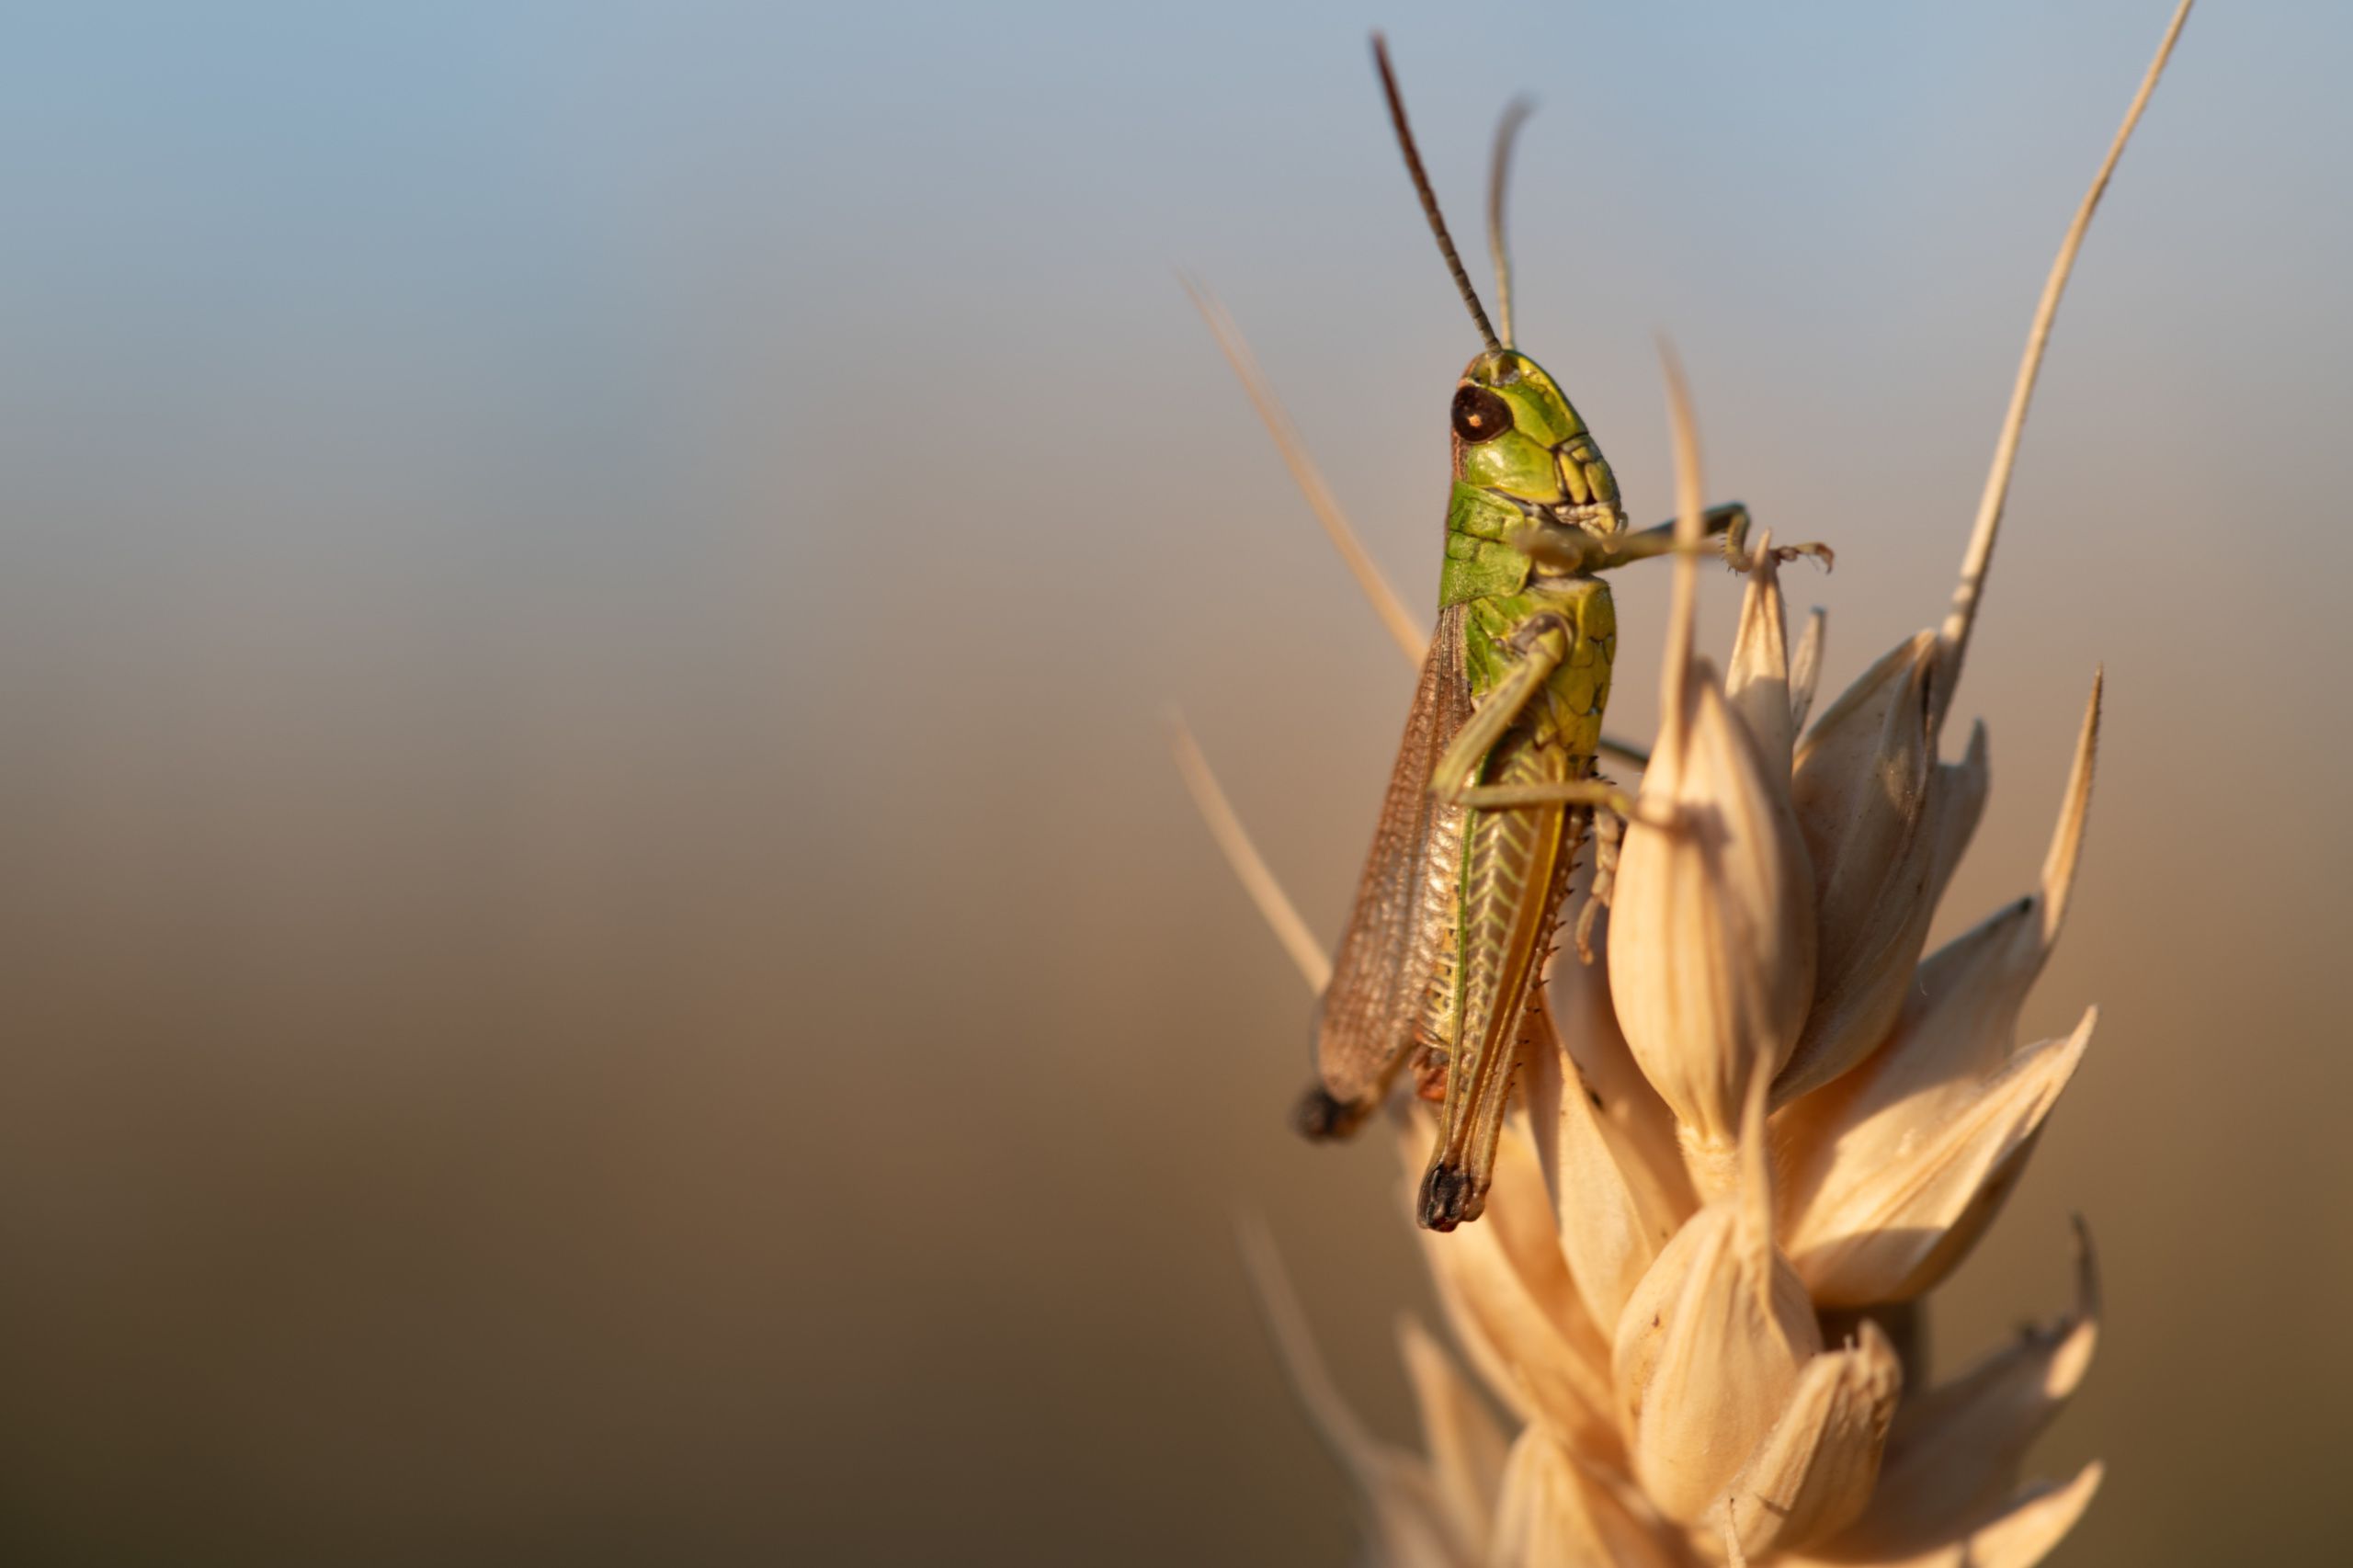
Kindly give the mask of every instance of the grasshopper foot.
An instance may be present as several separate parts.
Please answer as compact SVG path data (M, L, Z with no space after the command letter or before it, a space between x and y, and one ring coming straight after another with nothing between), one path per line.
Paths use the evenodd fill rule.
M1484 1191L1476 1187L1469 1171L1442 1162L1432 1166L1426 1176L1419 1194L1417 1221L1424 1228L1438 1232L1449 1232L1461 1223L1477 1220L1483 1209Z
M1310 1087L1295 1104L1290 1119L1295 1130L1309 1140L1320 1142L1346 1138L1355 1131L1368 1114L1369 1107L1339 1100L1319 1083Z
M1769 551L1777 564L1787 564L1802 558L1812 558L1818 562L1825 572L1835 570L1836 551L1825 542L1810 541L1793 545L1772 545ZM1745 573L1753 571L1765 552L1759 550L1742 553L1738 546L1728 545L1724 552L1726 562L1733 571Z

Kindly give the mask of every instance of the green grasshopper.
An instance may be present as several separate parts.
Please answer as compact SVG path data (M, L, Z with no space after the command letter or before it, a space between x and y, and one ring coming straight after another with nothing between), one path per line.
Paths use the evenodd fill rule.
M1504 331L1498 335L1462 266L1414 141L1382 39L1374 35L1374 58L1404 161L1446 265L1485 346L1462 372L1451 401L1452 474L1437 629L1428 647L1374 838L1317 1018L1319 1081L1301 1101L1294 1120L1310 1138L1344 1137L1382 1103L1397 1073L1411 1060L1420 1094L1443 1100L1438 1140L1417 1199L1418 1223L1443 1232L1479 1216L1574 858L1590 825L1597 841L1597 882L1609 871L1616 822L1633 803L1595 770L1618 633L1610 591L1596 574L1673 549L1670 526L1629 534L1615 477L1583 420L1552 378L1511 344L1509 274L1501 228L1510 140L1524 111L1515 105L1498 131L1488 212ZM1707 514L1735 561L1747 514L1734 504Z

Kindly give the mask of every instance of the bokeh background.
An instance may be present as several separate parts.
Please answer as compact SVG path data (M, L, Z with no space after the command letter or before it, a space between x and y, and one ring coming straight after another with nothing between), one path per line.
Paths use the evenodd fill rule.
M1311 1151L1281 1125L1303 1063L1308 995L1221 865L1165 759L1159 713L1179 702L1308 918L1337 930L1410 678L1312 524L1175 278L1192 267L1228 301L1381 560L1417 606L1433 578L1452 378L1473 347L1395 159L1363 48L1383 23L1457 226L1475 232L1487 132L1509 92L1538 94L1517 185L1521 340L1573 388L1642 514L1666 515L1667 452L1654 334L1671 334L1695 384L1712 491L1840 551L1836 574L1790 580L1831 612L1827 692L1942 608L2043 269L2163 27L2164 0L1816 6L419 5L28 7L0 51L0 990L7 1040L0 1139L0 1557L36 1563L1343 1562L1348 1500L1283 1389L1233 1257L1235 1216L1267 1218L1343 1383L1385 1431L1407 1432L1393 1324L1430 1306L1386 1146ZM2335 1562L2353 1376L2345 984L2353 315L2348 10L2319 3L2201 9L2109 196L2060 321L1958 715L1991 717L1995 793L1940 926L1949 933L2030 882L2096 664L2110 696L2082 896L2027 1022L2048 1034L2097 1000L2102 1028L2003 1224L1939 1299L1947 1367L2068 1299L2067 1215L2090 1217L2109 1289L2099 1364L2043 1452L2052 1472L2104 1455L2109 1481L2066 1562ZM1648 733L1665 574L1629 576L1615 728ZM1733 587L1716 581L1707 638L1728 644Z

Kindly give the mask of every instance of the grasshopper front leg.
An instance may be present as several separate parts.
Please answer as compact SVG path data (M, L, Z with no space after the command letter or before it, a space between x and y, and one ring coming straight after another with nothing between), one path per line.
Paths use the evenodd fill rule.
M1486 810L1511 807L1569 804L1605 806L1625 815L1634 811L1635 802L1611 783L1576 778L1532 783L1479 781L1498 744L1568 655L1575 631L1563 616L1548 613L1531 617L1516 633L1511 648L1519 656L1507 676L1481 703L1441 756L1432 774L1431 791L1444 803ZM1588 757L1579 759L1580 766L1590 766Z
M1435 767L1430 790L1440 802L1487 811L1549 806L1584 807L1623 822L1637 821L1661 828L1675 825L1671 812L1641 801L1607 778L1583 777L1531 781L1478 782L1488 756L1565 655L1565 647L1555 650L1551 633L1538 624L1522 635L1530 645L1522 661L1475 712ZM1592 757L1580 758L1580 767L1590 767ZM1647 756L1636 759L1647 767Z
M1531 522L1517 533L1516 541L1531 559L1566 573L1590 573L1608 570L1635 562L1676 553L1675 521L1669 520L1631 533L1598 534L1567 524ZM1702 516L1702 539L1722 538L1721 546L1699 548L1701 553L1722 553L1729 561L1740 558L1752 518L1744 503L1734 501L1709 508Z
M1642 560L1677 553L1675 521L1670 520L1636 532L1614 536L1598 541L1601 550L1585 570L1606 571ZM1754 519L1744 503L1733 502L1711 507L1702 515L1702 537L1722 537L1717 551L1735 572L1753 571L1756 562L1746 542ZM1835 552L1824 543L1810 542L1774 547L1775 560L1784 563L1803 556L1814 556L1828 569L1835 566Z
M1675 524L1672 520L1630 533L1595 535L1578 528L1547 523L1532 523L1515 536L1518 544L1533 559L1566 572L1589 574L1610 571L1638 562L1685 552L1716 554L1735 571L1752 571L1756 562L1746 542L1754 519L1744 504L1732 501L1709 509L1702 517L1703 539L1720 539L1719 544L1679 547L1675 541ZM1802 556L1814 556L1827 567L1835 566L1835 553L1826 544L1810 542L1775 547L1775 558L1783 563Z

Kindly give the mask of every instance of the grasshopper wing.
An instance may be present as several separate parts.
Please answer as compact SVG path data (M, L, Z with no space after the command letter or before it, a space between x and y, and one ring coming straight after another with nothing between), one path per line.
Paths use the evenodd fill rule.
M1464 658L1464 610L1457 605L1443 611L1427 653L1374 838L1327 987L1318 1006L1316 1061L1321 1081L1301 1102L1296 1119L1307 1136L1346 1136L1375 1108L1415 1044L1427 1010L1433 979L1449 949L1461 884L1464 808L1441 803L1430 787L1438 759L1469 716L1472 705Z

